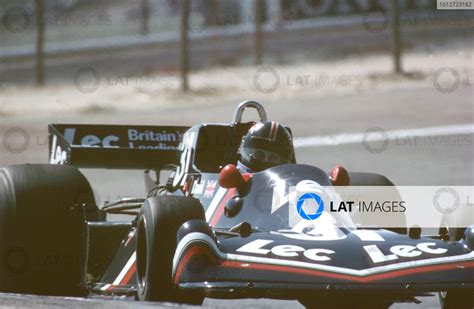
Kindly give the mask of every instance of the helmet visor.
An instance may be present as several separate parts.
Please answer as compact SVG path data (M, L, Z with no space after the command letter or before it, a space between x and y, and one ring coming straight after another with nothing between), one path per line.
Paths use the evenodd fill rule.
M250 147L244 147L242 153L246 161L266 165L272 165L270 166L285 164L289 163L288 155L284 156L272 151L259 149Z

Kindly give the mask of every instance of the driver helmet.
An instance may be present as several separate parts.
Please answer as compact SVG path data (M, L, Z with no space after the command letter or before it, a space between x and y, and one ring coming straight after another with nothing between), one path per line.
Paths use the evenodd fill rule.
M250 172L257 172L279 165L291 163L294 151L293 147L292 138L288 130L277 122L272 121L263 122L257 123L251 127L246 135L242 139L239 151L239 165L243 164Z

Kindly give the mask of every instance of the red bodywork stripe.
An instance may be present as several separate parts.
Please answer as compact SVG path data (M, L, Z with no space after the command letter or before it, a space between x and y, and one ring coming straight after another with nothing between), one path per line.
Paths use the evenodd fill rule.
M474 268L474 262L459 262L446 264L423 266L415 267L362 277L323 271L302 268L268 264L250 263L235 261L224 261L216 267L260 270L281 272L299 274L309 276L323 277L343 280L356 282L365 283L420 273L459 269L459 267L468 268ZM179 279L184 269L191 257L197 254L205 254L215 259L215 255L209 251L208 247L196 246L189 249L179 263L174 279L175 284L179 283Z
M214 259L217 263L217 258L211 253L209 248L201 246L198 245L193 247L188 250L180 261L176 270L173 282L176 284L179 283L179 279L185 267L189 261L194 255L201 254L205 254L209 256L212 261Z
M358 282L365 283L380 280L419 273L456 269L460 267L469 268L474 268L474 262L461 262L446 264L416 267L379 274L372 275L361 277L336 273L314 270L301 268L267 264L249 263L233 261L225 261L219 267L236 268L248 268L258 270L279 271L277 272L294 273L312 276L325 277Z
M137 267L136 260L131 266L124 277L120 282L118 285L110 285L106 290L106 291L110 291L114 289L115 287L129 284L130 280L136 272Z
M235 195L236 189L234 188L230 188L232 189L228 189L225 195L220 202L214 213L213 213L209 223L211 226L215 226L218 222L219 220L222 216L224 212L226 202L233 196Z
M130 280L136 272L137 266L136 262L135 261L130 268L127 273L124 277L119 284L120 285L127 285L130 281Z

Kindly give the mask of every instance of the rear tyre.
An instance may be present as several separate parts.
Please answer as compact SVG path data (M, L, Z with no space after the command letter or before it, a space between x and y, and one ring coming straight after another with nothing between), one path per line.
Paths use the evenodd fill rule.
M138 219L137 236L137 273L138 285L137 298L142 301L168 301L200 305L203 301L203 295L183 291L179 291L173 286L172 277L172 263L177 244L176 245L177 232L179 227L188 220L197 219L205 220L204 210L199 200L194 198L178 196L159 196L148 198L143 205Z
M466 228L447 227L445 226L440 228L438 234L447 237L447 241L452 242L456 242L462 239L463 239Z
M80 296L85 294L84 274L85 270L85 208L96 208L91 187L85 177L75 168L71 166L47 165L19 165L0 169L0 291L5 292L56 295L71 295Z

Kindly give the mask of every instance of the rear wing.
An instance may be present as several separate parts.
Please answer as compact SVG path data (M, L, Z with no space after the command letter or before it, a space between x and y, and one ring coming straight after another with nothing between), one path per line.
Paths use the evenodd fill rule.
M98 125L52 124L49 127L49 159L51 164L67 164L85 168L135 169L160 169L166 165L179 163L179 152L178 147L184 133L190 128L182 126L150 126Z

